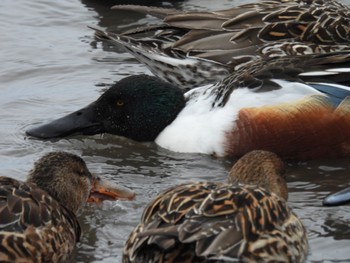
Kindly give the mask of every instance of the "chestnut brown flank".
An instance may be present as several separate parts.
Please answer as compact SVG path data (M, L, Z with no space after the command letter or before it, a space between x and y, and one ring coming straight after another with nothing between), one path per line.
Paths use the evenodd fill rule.
M332 157L349 155L350 149L350 101L347 97L336 109L328 102L326 98L318 95L314 95L296 102L256 108L245 108L239 111L238 117L236 123L236 129L232 132L227 134L227 141L232 143L226 147L227 155L238 157L254 149L259 149L271 151L286 158L292 158L305 159L321 157Z

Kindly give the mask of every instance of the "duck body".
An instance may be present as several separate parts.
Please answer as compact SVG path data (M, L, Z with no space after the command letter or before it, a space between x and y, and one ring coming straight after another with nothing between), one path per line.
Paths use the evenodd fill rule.
M224 10L208 11L183 11L145 6L119 5L111 8L117 10L146 13L159 18L163 21L158 24L136 28L119 34L97 30L97 37L109 40L113 43L124 46L128 52L150 69L153 74L164 80L184 88L191 88L217 82L247 63L260 57L269 58L274 57L303 55L315 53L326 53L338 51L349 51L350 9L346 6L336 1L324 0L313 1L305 0L292 1L288 0L272 0L249 4L245 4Z
M288 208L284 200L273 194L268 193L264 190L252 186L234 185L226 185L222 183L209 183L191 183L180 185L168 190L156 198L147 206L139 224L131 234L124 248L124 262L231 262L240 260L244 262L303 262L305 255L299 252L306 250L307 245L305 229L303 225L294 213ZM271 250L279 253L271 255Z
M278 177L270 176L269 172L282 172L281 162L270 161L271 155L274 159L276 156L269 153L268 157L262 157L262 151L254 151L246 155L234 165L230 173L231 183L193 182L173 187L160 194L146 207L139 223L131 233L124 247L123 262L286 262L304 262L307 253L308 245L306 231L302 223L286 204L287 192L285 180ZM272 192L267 181L273 182L275 189L279 189L279 194ZM256 162L250 167L243 167L251 162ZM260 163L264 163L261 167Z
M276 80L276 84L280 85L281 88L270 92L257 92L247 87L238 89L233 92L226 103L224 107L217 105L221 102L215 101L216 97L211 90L217 88L217 86L197 88L186 93L187 103L183 110L178 114L177 118L160 133L155 142L164 148L179 152L193 152L223 156L228 155L238 157L242 155L243 151L247 152L257 146L250 138L243 138L241 132L250 137L247 133L248 127L240 127L246 121L242 108L248 114L256 109L260 109L268 105L273 105L274 110L288 106L298 108L298 104L288 105L291 101L295 102L309 96L311 100L317 101L318 97L313 98L312 95L318 95L322 94L306 85L296 82L280 81ZM254 127L255 121L253 118L249 124L249 129L256 129L251 136L269 136L266 140L274 141L273 134L264 134L265 130ZM270 122L271 118L266 111L261 118L266 118L266 122ZM291 126L298 126L293 121L301 122L300 118L290 121ZM231 143L239 139L238 145L231 148ZM246 150L242 150L238 147L245 144ZM231 135L231 131L237 132L237 136ZM272 127L276 129L280 123L275 123L276 127ZM278 149L265 149L268 150L274 150L279 153ZM297 132L303 133L306 130ZM290 112L290 116L295 115Z
M0 177L0 261L5 262L63 262L67 261L77 241L79 241L81 230L75 214L53 198L45 191L33 184L22 182L6 177Z
M75 214L78 209L86 202L95 202L96 199L88 200L98 195L99 200L114 200L118 198L134 198L134 193L127 188L121 187L100 178L93 176L82 159L76 155L65 152L52 152L45 155L38 160L28 175L26 182L22 182L8 177L0 177L0 262L32 263L51 262L68 262L76 243L80 240L81 231L80 226Z
M179 88L153 77L142 75L129 77L120 81L103 94L98 100L87 107L54 121L28 130L26 134L43 139L66 136L74 133L93 134L106 132L130 138L139 141L154 141L159 145L172 151L211 154L219 156L239 157L252 150L257 149L272 151L286 158L303 159L345 156L349 155L350 137L349 102L350 56L346 53L331 53L272 59L261 59L239 69L236 73L213 85L209 85L193 89L183 94Z

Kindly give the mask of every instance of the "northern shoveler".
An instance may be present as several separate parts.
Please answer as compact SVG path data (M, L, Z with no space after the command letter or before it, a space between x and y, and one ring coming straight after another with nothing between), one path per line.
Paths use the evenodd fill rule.
M294 57L284 57L276 59L262 59L240 68L237 72L216 84L193 89L184 94L181 89L154 77L143 75L127 77L110 88L96 101L84 108L52 122L26 130L27 134L39 138L63 137L75 133L90 135L104 132L127 137L139 141L154 141L159 145L173 151L212 154L219 156L230 156L239 157L252 150L258 149L271 151L285 158L309 159L307 158L347 156L350 152L350 121L349 106L350 54L334 53L330 54L317 54Z
M259 57L276 57L290 55L303 55L313 53L326 53L344 50L350 51L350 10L347 6L332 0L266 0L255 3L242 5L225 10L213 11L185 12L172 9L153 7L127 5L115 6L111 9L120 10L127 10L145 13L155 16L163 20L161 24L138 28L119 34L97 30L97 37L106 38L117 44L121 44L137 59L146 65L154 75L180 87L190 88L216 82L222 79L242 65Z
M123 262L235 262L239 260L246 262L304 262L308 249L308 244L306 231L302 223L287 205L286 200L288 196L287 186L285 180L282 176L284 171L284 164L278 156L272 153L263 151L253 151L244 156L235 164L230 172L229 183L218 183L210 182L188 183L173 187L158 195L145 209L140 222L131 233L124 247Z
M27 181L23 182L7 177L0 177L0 262L64 262L68 260L69 256L80 237L81 230L75 214L79 207L88 200L89 195L95 200L96 194L98 199L133 198L134 193L128 189L119 187L96 177L91 174L83 160L78 156L64 152L53 152L44 156L36 162L28 177Z

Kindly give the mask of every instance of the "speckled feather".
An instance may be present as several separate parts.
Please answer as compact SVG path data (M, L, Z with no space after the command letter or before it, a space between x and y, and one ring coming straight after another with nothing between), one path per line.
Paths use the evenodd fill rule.
M350 68L350 53L346 52L336 52L329 54L312 54L298 57L288 56L279 58L259 59L253 62L240 67L237 71L216 84L208 87L208 91L215 95L213 106L224 107L234 89L246 88L251 89L253 93L266 92L283 88L270 80L275 79L279 79L289 81L294 81L302 83L324 83L344 85L344 89L350 85L350 70L340 70L346 68ZM315 74L303 74L307 72L316 72ZM325 74L317 74L317 72L323 72Z
M131 234L124 248L124 262L215 262L240 260L247 261L252 260L256 262L269 260L275 262L302 262L305 256L302 252L307 248L307 241L303 225L290 209L286 206L286 202L276 195L255 187L238 185L227 185L220 183L189 183L172 188L160 195L147 206L140 223Z
M200 182L187 183L173 187L158 195L145 209L139 225L135 227L125 244L123 262L238 262L303 262L307 254L308 246L306 231L302 223L286 204L288 193L287 185L284 179L285 165L277 155L271 152L257 150L249 152L236 162L229 173L229 183Z
M81 229L74 213L62 206L45 191L30 183L26 183L5 177L0 177L0 262L59 262L66 261L73 249L75 244L79 240Z
M122 35L98 31L96 36L109 39L126 47L127 50L143 63L145 63L154 74L167 81L186 88L190 88L214 82L223 78L246 63L259 57L277 57L289 55L303 55L313 53L327 53L337 51L349 51L350 18L350 9L346 6L335 1L323 0L310 1L306 0L293 1L289 0L270 0L252 4L247 4L225 10L192 12L184 12L173 9L127 5L113 6L114 10L129 10L151 14L164 20L159 26L152 25L127 31ZM148 36L144 37L145 32Z

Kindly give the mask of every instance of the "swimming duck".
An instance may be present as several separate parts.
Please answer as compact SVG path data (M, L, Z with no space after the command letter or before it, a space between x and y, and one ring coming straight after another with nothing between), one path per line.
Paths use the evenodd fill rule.
M308 246L306 231L302 223L287 205L286 201L288 197L287 185L283 177L284 165L280 158L271 152L261 151L252 151L241 158L232 168L229 175L229 183L199 182L187 183L173 187L160 194L146 206L141 221L132 232L126 242L124 249L123 262L235 262L239 260L246 262L303 262L307 254Z
M92 175L83 160L78 156L65 152L50 152L37 161L29 174L26 183L7 177L0 177L0 262L66 262L75 245L79 240L81 231L75 213L88 199L90 194L92 201L105 199L128 198L134 198L134 193L128 189L120 187Z
M106 133L127 137L137 141L154 141L159 145L172 151L211 154L218 156L228 156L239 157L252 150L258 149L271 151L285 158L307 159L312 158L345 156L350 154L350 140L349 99L350 91L348 87L350 76L350 54L318 54L294 57L284 57L276 59L262 59L242 68L219 83L190 90L184 94L181 89L154 77L143 75L131 76L121 80L111 87L94 102L82 109L47 124L32 127L26 131L28 135L44 139L64 137L76 133L88 135Z
M303 55L313 53L327 53L335 51L350 50L350 10L347 6L332 0L264 0L257 3L246 4L224 10L213 11L185 12L174 9L168 9L153 7L126 5L119 5L111 8L115 10L127 10L145 13L162 19L162 23L138 28L119 34L97 30L97 37L110 40L114 44L122 45L137 59L148 67L153 74L166 81L187 89L215 82L222 79L242 65L259 57L276 57L290 55Z

